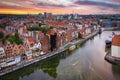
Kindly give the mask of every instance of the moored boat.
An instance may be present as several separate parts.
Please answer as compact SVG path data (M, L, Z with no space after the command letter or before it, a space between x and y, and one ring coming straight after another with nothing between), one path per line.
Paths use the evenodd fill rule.
M77 46L73 45L69 47L70 52L71 51L75 49L76 47Z
M113 43L109 40L107 40L105 41L106 45L106 48L110 48L111 47L111 43Z

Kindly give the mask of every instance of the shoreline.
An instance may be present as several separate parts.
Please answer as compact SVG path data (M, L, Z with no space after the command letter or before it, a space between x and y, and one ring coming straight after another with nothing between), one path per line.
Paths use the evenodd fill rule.
M104 31L111 31L116 30L114 31L119 30L120 30L120 27L104 27Z
M107 54L105 56L105 60L109 62L110 63L115 64L117 64L115 65L120 64L120 58L118 58L111 56L111 51L107 52Z
M71 41L73 42L68 43L61 47L57 50L52 52L50 52L41 56L28 60L22 61L19 63L15 65L5 69L4 70L0 70L0 76L2 76L17 70L32 64L36 62L40 61L53 56L62 52L67 51L65 50L70 49L68 48L74 45L77 46L75 45L80 44L85 41L93 37L98 34L98 31L96 31L92 33L87 36L85 37L87 38Z

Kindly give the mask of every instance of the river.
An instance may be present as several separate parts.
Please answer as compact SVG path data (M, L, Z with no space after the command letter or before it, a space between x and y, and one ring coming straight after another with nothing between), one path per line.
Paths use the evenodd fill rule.
M0 80L120 80L120 67L119 65L115 65L111 64L105 60L104 59L106 52L105 45L105 41L108 37L108 36L112 34L112 31L104 31L100 36L99 34L92 38L87 41L82 45L75 50L70 52L71 51L66 51L54 56L38 62L26 67L8 74L1 77L0 76Z

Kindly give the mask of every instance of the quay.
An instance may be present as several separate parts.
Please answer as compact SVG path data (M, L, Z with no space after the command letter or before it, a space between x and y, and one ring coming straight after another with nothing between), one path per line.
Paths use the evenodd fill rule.
M111 51L109 51L105 56L105 60L113 64L120 64L120 58L118 58L111 56Z
M96 31L90 34L85 38L83 39L75 40L67 44L66 44L58 49L58 50L51 52L50 52L46 54L32 59L28 60L21 61L21 62L15 65L5 69L1 70L0 71L0 76L7 74L16 70L20 69L24 67L32 64L39 61L47 58L55 55L67 50L67 48L68 50L70 46L79 44L89 39L90 38L91 38L97 34L98 34L98 31Z

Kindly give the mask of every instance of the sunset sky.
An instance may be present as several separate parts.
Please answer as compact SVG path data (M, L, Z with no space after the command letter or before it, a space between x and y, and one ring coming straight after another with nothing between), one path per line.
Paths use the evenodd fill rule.
M46 12L50 12L54 14L68 14L72 13L85 14L120 14L120 0L0 0L0 14L36 14Z

